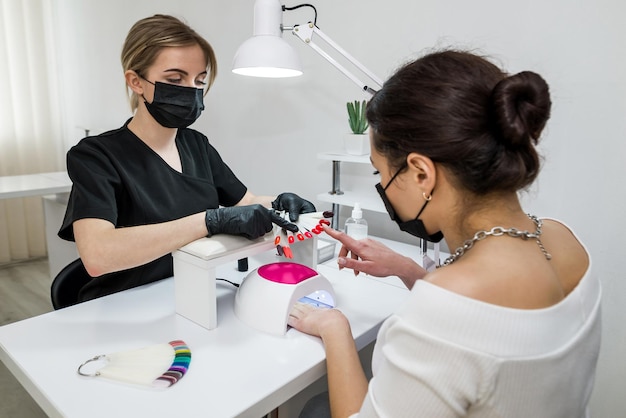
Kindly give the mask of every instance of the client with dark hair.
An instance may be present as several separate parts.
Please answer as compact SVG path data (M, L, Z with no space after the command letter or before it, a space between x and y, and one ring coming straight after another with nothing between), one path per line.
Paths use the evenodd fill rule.
M296 329L321 338L326 348L330 407L333 417L533 417L588 417L587 405L592 391L600 342L600 284L592 269L590 255L573 231L561 221L526 214L517 195L537 178L541 162L536 147L551 112L550 88L540 75L527 71L509 75L483 57L460 51L448 50L432 53L405 65L394 74L374 96L367 107L371 141L371 161L381 178L376 187L392 219L407 233L432 241L445 240L454 253L437 269L429 273L411 259L396 253L373 239L357 240L325 226L325 231L343 244L338 259L338 266L378 277L398 275L411 291L405 303L381 326L373 355L371 382L366 382L347 318L337 309L325 310L298 303L293 310L288 323ZM304 409L302 417L314 410L321 417L319 397Z

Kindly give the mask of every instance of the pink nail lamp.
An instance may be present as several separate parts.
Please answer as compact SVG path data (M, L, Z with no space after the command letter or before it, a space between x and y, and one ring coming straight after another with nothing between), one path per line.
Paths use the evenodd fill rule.
M241 284L236 294L234 308L235 313L238 318L255 329L275 335L284 335L287 329L287 322L290 311L296 302L301 301L322 307L335 307L335 298L332 286L326 278L311 268L301 264L290 262L277 262L262 266L249 273Z

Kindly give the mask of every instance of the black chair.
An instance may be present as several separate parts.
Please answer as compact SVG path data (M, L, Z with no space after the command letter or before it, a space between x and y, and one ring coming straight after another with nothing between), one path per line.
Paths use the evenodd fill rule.
M70 263L60 271L53 281L51 287L51 298L52 304L55 310L61 309L78 303L78 296L81 288L92 279L87 272L80 258Z

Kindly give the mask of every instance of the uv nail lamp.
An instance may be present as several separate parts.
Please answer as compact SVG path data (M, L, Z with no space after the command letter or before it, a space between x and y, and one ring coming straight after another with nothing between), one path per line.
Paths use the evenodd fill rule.
M322 307L335 307L335 298L332 286L326 278L311 268L300 264L289 262L278 262L262 266L249 273L242 282L236 294L234 308L236 316L245 323L258 330L276 335L284 335L287 329L287 322L290 311L296 302L300 301Z

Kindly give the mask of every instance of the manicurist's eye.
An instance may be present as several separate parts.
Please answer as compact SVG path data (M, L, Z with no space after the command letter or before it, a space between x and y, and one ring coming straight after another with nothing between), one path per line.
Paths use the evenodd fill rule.
M380 175L380 172L378 170L374 170L372 174L375 175Z
M182 80L181 78L168 78L165 80L169 83L174 84L180 84Z

